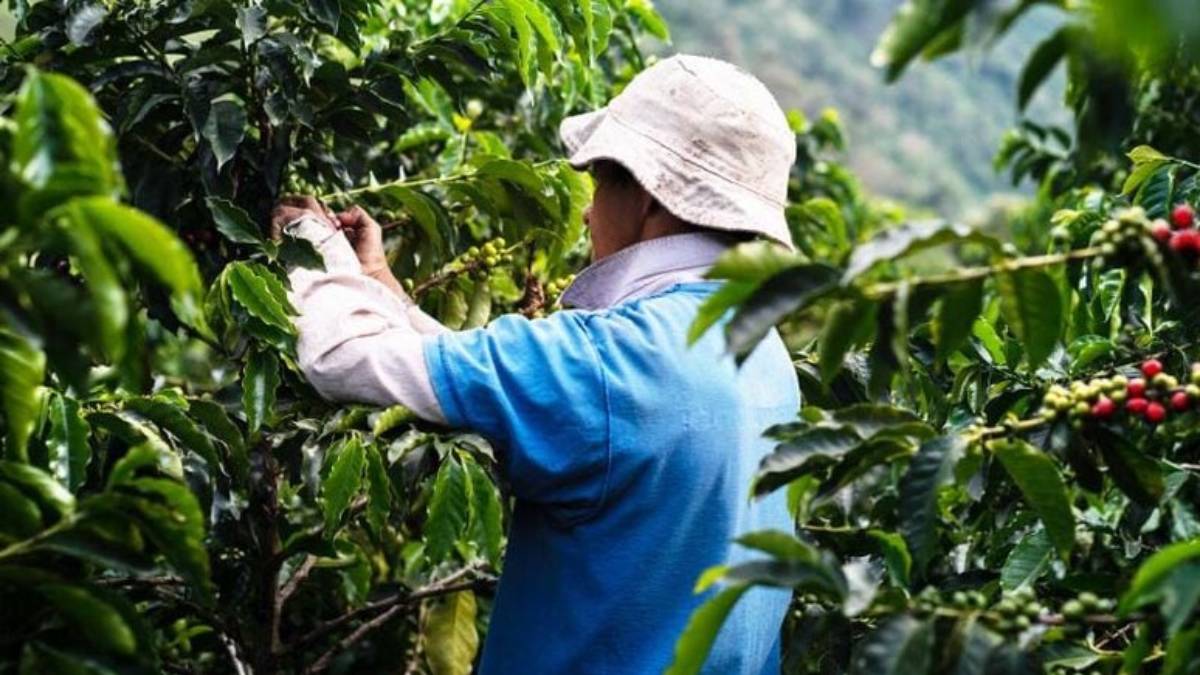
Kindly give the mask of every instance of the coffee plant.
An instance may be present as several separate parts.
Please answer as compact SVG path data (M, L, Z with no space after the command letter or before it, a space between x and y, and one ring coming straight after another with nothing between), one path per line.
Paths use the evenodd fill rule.
M305 241L271 238L265 223L272 204L287 193L317 194L334 209L360 202L383 222L394 270L425 308L453 329L483 325L494 312L546 313L587 255L581 214L590 197L590 180L557 160L556 128L563 116L600 105L646 63L641 50L651 35L667 39L666 27L649 2L511 0L256 2L56 2L7 2L18 22L16 39L0 44L0 194L0 336L0 672L83 673L469 672L476 658L502 556L510 500L497 481L491 446L483 438L416 423L409 410L330 405L299 377L285 271L323 264Z

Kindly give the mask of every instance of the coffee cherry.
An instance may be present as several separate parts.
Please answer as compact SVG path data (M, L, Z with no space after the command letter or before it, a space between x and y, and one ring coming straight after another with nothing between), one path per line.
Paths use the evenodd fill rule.
M1189 397L1193 400L1200 400L1200 385L1192 384L1188 384L1184 390Z
M1077 599L1072 599L1064 603L1061 610L1064 617L1069 620L1076 620L1081 618L1085 615L1086 610L1082 602Z
M1163 405L1157 402L1152 402L1147 405L1144 415L1146 421L1152 424L1158 424L1164 421L1166 417L1166 410Z
M1146 381L1140 378L1136 378L1128 383L1127 388L1127 394L1132 399L1144 398L1146 391Z
M1159 219L1155 221L1150 230L1151 235L1160 245L1166 245L1171 241L1172 235L1172 230L1170 225L1164 220Z
M1176 227L1180 229L1191 228L1195 220L1195 211L1188 203L1181 203L1174 208L1172 212L1172 221Z
M1175 252L1181 255L1189 255L1200 253L1200 233L1192 229L1174 231L1169 243L1170 248Z
M1170 401L1172 409L1178 412L1183 412L1189 409L1191 404L1191 400L1186 391L1176 391L1171 397Z
M1163 371L1163 365L1158 359L1147 359L1141 366L1142 373L1148 378L1153 378Z
M1116 406L1113 400L1107 397L1101 397L1099 401L1092 406L1091 412L1093 417L1100 419L1106 419L1112 416L1116 410Z
M1178 387L1178 380L1172 376L1165 373L1159 373L1152 378L1152 383L1155 388L1162 390L1172 390Z
M1149 402L1147 399L1138 397L1139 398L1130 398L1126 403L1125 407L1128 412L1134 415L1141 415L1145 414L1149 406Z
M1099 597L1096 594L1089 591L1085 591L1078 594L1077 599L1081 604L1085 611L1093 611L1098 608L1100 601Z

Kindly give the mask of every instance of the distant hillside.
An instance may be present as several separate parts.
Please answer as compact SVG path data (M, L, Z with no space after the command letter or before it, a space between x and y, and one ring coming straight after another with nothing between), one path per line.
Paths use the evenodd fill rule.
M849 136L851 165L874 192L935 209L948 216L959 215L996 192L1013 192L1007 180L992 170L992 158L1003 132L1015 122L1015 81L1027 53L1053 29L1057 15L1047 12L1028 16L1011 35L988 52L913 65L898 83L886 86L880 73L870 65L870 53L901 0L661 0L656 5L670 23L676 50L726 58L754 72L768 84L786 107L799 107L811 115L830 105L840 110ZM1033 107L1033 119L1063 119L1060 83L1041 92Z

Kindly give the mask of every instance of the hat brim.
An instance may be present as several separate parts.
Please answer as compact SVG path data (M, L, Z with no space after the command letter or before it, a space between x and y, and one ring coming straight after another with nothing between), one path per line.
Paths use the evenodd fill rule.
M773 202L739 184L707 171L626 124L605 109L566 118L560 126L560 136L569 153L568 162L579 171L599 160L615 161L630 171L642 186L671 213L692 224L719 230L762 234L791 250L795 250L783 205Z

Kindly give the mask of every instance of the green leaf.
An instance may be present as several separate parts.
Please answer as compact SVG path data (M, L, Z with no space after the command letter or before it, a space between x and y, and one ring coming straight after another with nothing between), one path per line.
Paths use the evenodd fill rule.
M1061 297L1054 281L1046 272L1036 269L1026 269L996 276L996 284L1001 300L1001 310L1015 337L1022 342L1030 368L1036 368L1051 354L1061 334L1063 318Z
M694 344L712 327L725 317L731 308L742 303L751 296L756 288L756 284L734 281L727 281L714 292L705 298L698 309L697 314L689 328L688 335L688 345Z
M395 405L381 412L372 424L372 434L378 437L383 435L403 425L417 420L418 418L412 410L402 405Z
M245 109L240 103L227 99L213 101L201 133L210 144L217 162L218 171L236 155L237 150L246 135L247 117Z
M323 509L326 536L332 539L344 512L361 489L364 467L366 463L366 451L361 441L357 437L352 436L330 450L328 462L333 463L322 483Z
M664 675L693 675L700 672L709 654L717 636L728 615L749 586L744 584L739 584L724 589L712 596L694 612L675 646L674 659Z
M930 672L932 663L934 639L933 625L906 615L898 615L889 619L860 643L851 663L850 671L851 675L921 675Z
M84 587L65 584L46 584L37 589L82 636L95 647L101 650L127 656L133 655L138 647L135 633L118 610Z
M1132 443L1125 435L1115 433L1106 428L1099 427L1088 432L1095 441L1108 468L1107 474L1122 492L1138 503L1149 506L1157 505L1165 492L1163 473L1157 462Z
M783 560L817 561L819 557L818 553L812 546L789 533L778 530L761 530L745 534L736 539L736 543L750 549L764 552Z
M1156 599L1163 586L1175 571L1182 566L1200 559L1200 538L1190 541L1171 544L1159 550L1139 566L1127 590L1120 600L1118 611L1121 615L1125 615L1146 603Z
M491 288L485 279L475 283L468 306L466 319L462 327L465 330L482 327L486 325L491 315L492 303Z
M1000 460L1044 525L1048 536L1063 559L1067 559L1075 543L1075 520L1066 486L1054 461L1044 453L1019 440L992 441L988 447Z
M448 595L433 603L426 613L421 634L426 660L433 675L470 675L473 665L479 646L479 637L476 625L477 605L474 593L470 591L460 591Z
M8 330L0 322L0 398L5 418L5 457L22 462L27 458L26 448L27 442L34 429L38 415L41 385L45 377L46 357L35 344L23 336Z
M921 221L905 223L899 226L881 230L870 239L856 247L850 257L841 278L843 284L849 284L881 263L892 262L918 251L957 241L982 238L980 234L968 226L944 221Z
M235 243L261 245L263 241L259 228L245 211L229 200L217 197L209 197L205 200L217 228L227 239Z
M436 250L445 251L445 241L441 229L439 213L436 206L429 197L414 189L406 187L393 185L380 190L381 196L396 203L409 213L425 233Z
M258 6L237 8L237 23L242 35L242 42L244 49L249 47L267 34L267 8Z
M1162 675L1187 675L1196 673L1200 668L1200 625L1177 634L1169 641L1164 659Z
M875 320L875 305L863 298L838 302L830 310L818 342L818 358L821 377L823 382L830 383L841 369L846 353L856 344L868 337Z
M237 262L229 264L225 271L233 298L254 317L287 334L292 334L293 330L289 315L295 311L287 304L286 291L278 281L268 271L252 263Z
M31 190L21 198L21 212L30 219L74 195L99 195L116 196L122 189L115 144L111 131L98 107L86 90L68 77L30 70L17 96L14 119L16 125L9 160L14 176Z
M912 558L904 538L899 534L877 530L870 530L866 533L877 542L888 571L892 578L894 583L903 588L909 588L912 566Z
M184 409L166 397L158 396L128 399L124 405L154 423L174 436L188 449L202 457L212 470L218 469L221 465L216 449L210 437L191 419L187 415Z
M931 330L939 359L946 359L960 347L971 334L974 323L982 310L983 302L983 287L980 281L969 281L952 287L939 299L935 307L931 324Z
M72 226L65 228L73 260L85 279L91 296L92 310L90 318L95 326L97 348L112 362L119 362L126 351L126 328L130 313L128 297L100 237L85 217L72 208L73 202L63 211L64 221Z
M48 467L57 479L71 492L75 492L86 480L87 467L91 459L91 448L88 442L90 428L80 412L80 407L77 401L63 395L56 395L51 400L49 407L51 430L46 442L48 458Z
M430 560L435 564L443 561L450 555L456 542L468 524L470 516L470 506L466 473L453 457L447 457L437 474L427 512L425 528L426 552Z
M776 324L793 312L801 310L836 287L837 271L833 268L818 264L807 264L786 269L762 283L737 311L725 328L728 350L740 357L748 355Z
M1017 104L1019 111L1024 111L1036 92L1066 55L1071 46L1071 42L1075 28L1066 25L1037 46L1027 59L1021 71L1018 84Z
M368 496L367 513L368 522L377 536L382 536L387 523L387 519L392 507L391 484L381 451L377 445L372 444L367 447L366 454L366 471Z
M494 567L498 568L502 558L502 540L503 536L502 507L498 491L487 473L477 462L467 461L466 465L471 495L471 522L470 529L489 563Z
M670 33L666 22L655 9L651 0L627 0L626 9L631 12L648 32L664 42L670 43Z
M898 10L880 38L871 58L872 65L884 69L887 82L895 81L912 61L924 52L933 48L941 38L948 34L953 34L961 25L974 3L968 0L949 0L941 2L931 2L927 0L907 0Z
M162 553L174 569L184 578L206 603L211 601L213 590L209 574L210 567L205 542L205 520L198 501L188 487L177 480L157 478L137 478L122 482L122 491L132 491L140 496L126 499L126 504L119 512L135 520L144 534Z
M832 466L836 460L860 444L861 440L858 435L846 429L824 428L813 428L780 445L769 455L763 458L752 491L755 496L767 494L801 476Z
M254 434L264 425L269 424L272 418L276 397L276 391L280 383L279 364L277 357L272 353L264 351L255 351L247 361L243 373L243 393L242 397L249 433Z
M25 495L35 501L43 513L51 512L61 519L74 513L76 504L74 496L52 476L39 468L27 464L9 461L0 461L0 481L6 481Z
M776 244L764 241L757 241L740 244L724 253L707 273L706 277L710 279L719 279L756 284L761 283L787 269L805 263L804 259Z
M1022 537L1009 553L1001 569L1001 586L1007 590L1012 590L1025 586L1032 586L1048 567L1054 552L1054 546L1044 529L1039 529L1032 534Z
M1133 162L1133 167L1122 188L1122 194L1131 195L1152 175L1158 171L1163 165L1168 163L1172 160L1149 145L1141 145L1129 152L1127 156Z
M199 313L199 300L203 293L203 286L198 267L189 250L170 229L154 218L138 210L118 203L108 198L95 197L76 199L69 203L63 213L69 215L75 228L91 225L104 241L119 244L128 256L144 271L170 290L175 310L184 321L194 321Z
M213 401L197 399L189 400L189 413L204 426L210 434L225 444L229 450L231 474L244 486L249 478L250 465L244 438L238 428L221 405Z
M922 444L900 483L900 531L907 545L917 569L922 572L935 555L937 548L937 526L940 521L938 506L938 495L941 489L953 476L953 469L966 450L966 441L958 433L932 439Z
M988 660L994 650L1003 643L1003 638L984 627L972 617L963 621L959 625L966 624L962 631L962 646L951 675L988 675Z
M0 481L0 513L5 514L0 520L0 542L6 538L15 539L26 539L38 533L42 528L43 523L41 511L36 503L19 490L6 482Z

